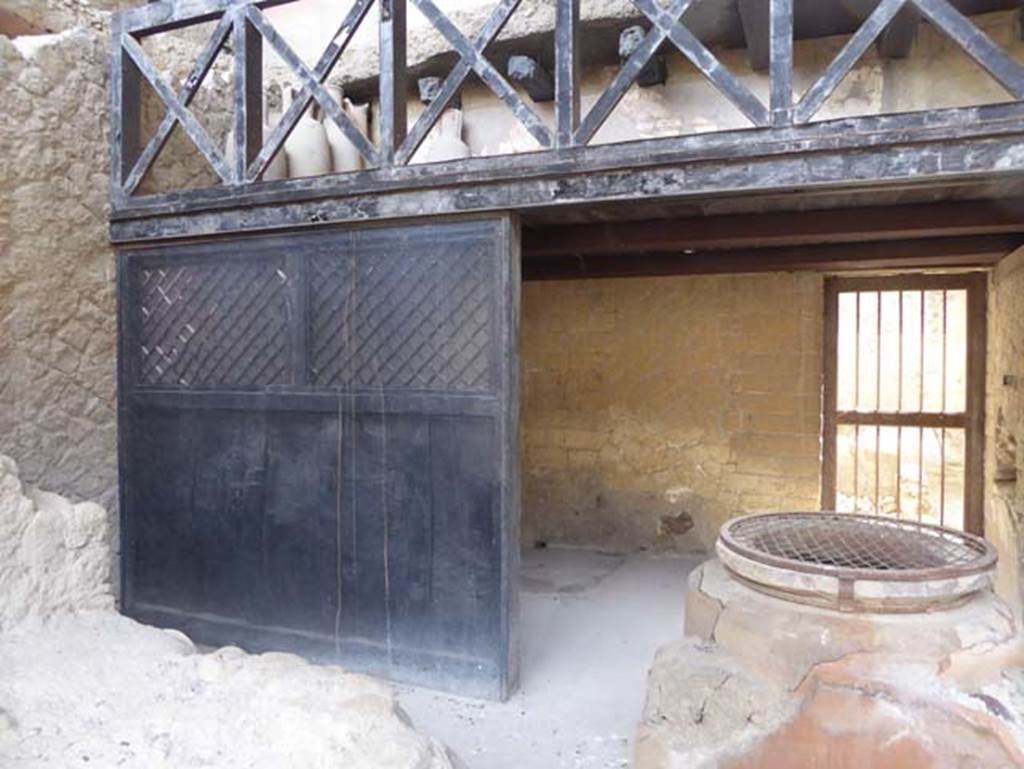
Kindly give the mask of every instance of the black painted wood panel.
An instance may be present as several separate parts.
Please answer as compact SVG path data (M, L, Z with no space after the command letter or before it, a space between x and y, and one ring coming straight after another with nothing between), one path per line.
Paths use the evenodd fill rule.
M131 617L184 630L203 643L235 643L251 650L287 649L381 675L473 695L504 698L514 684L514 591L518 549L517 402L518 233L515 221L504 217L327 231L177 245L120 254L120 408L123 607Z

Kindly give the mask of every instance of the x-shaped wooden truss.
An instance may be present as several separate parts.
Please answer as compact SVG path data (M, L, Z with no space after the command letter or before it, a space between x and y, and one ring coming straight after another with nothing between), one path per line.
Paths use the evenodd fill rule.
M501 31L522 0L501 0L473 41L468 40L432 0L410 0L443 36L459 56L459 61L444 81L438 94L421 115L396 153L396 164L408 163L444 110L455 96L471 71L500 98L543 148L553 147L553 133L534 110L529 107L501 73L484 57L484 52Z
M836 89L871 44L881 35L904 6L912 5L956 43L994 78L1018 98L1024 98L1024 68L974 25L972 20L957 10L946 0L882 0L830 64L825 72L800 100L794 113L795 123L806 123L814 117L825 101Z
M797 124L810 121L860 58L905 5L912 5L931 22L945 33L1018 99L1024 99L1024 68L980 30L971 20L962 14L947 0L881 0L878 6L850 39L822 76L805 94L795 108L794 119Z
M374 0L357 0L313 70L308 68L268 22L262 11L252 4L246 7L247 18L302 83L303 89L283 116L257 157L248 168L246 181L254 181L259 178L312 100L316 101L355 147L370 166L379 166L380 158L376 149L350 119L342 107L324 90L323 83L351 40Z
M680 21L683 15L696 0L674 0L667 9L655 0L632 0L652 25L637 48L624 64L611 83L584 118L575 132L575 143L581 145L588 143L602 126L647 64L667 39L688 59L756 126L769 125L769 111L748 88L726 69L719 61Z
M188 107L227 40L234 26L234 19L226 13L220 20L180 92L176 95L164 81L135 38L127 34L122 37L120 44L123 50L131 59L141 74L154 90L167 108L167 112L154 135L137 159L132 169L122 183L124 194L132 195L170 137L175 125L180 123L191 140L225 183L232 183L236 181L222 154L203 127L196 119Z
M180 92L175 94L166 83L134 37L129 34L122 35L121 46L168 110L154 134L121 184L124 195L133 194L168 140L176 124L180 124L194 144L225 184L244 184L257 181L314 99L372 167L381 162L377 150L354 124L339 104L326 91L323 84L348 45L375 0L357 0L313 69L306 66L255 5L243 5L222 15ZM259 33L292 71L302 84L302 89L249 163L244 152L236 151L236 164L230 168L221 150L188 108L218 55L234 31L236 66L236 75L245 65L247 24ZM259 110L259 104L244 104L236 84L235 104L236 120L236 147L241 147L245 120L244 109Z
M544 150L555 146L553 132L484 55L519 6L522 0L500 0L474 40L468 40L432 0L410 0L450 44L460 58L410 132L395 132L394 160L367 139L323 86L376 0L356 0L313 69L306 66L253 2L234 0L228 4L182 88L176 93L166 84L131 32L121 34L116 55L130 60L168 109L155 133L130 166L121 169L120 195L132 196L179 123L225 185L242 185L257 182L311 103L316 101L372 167L406 165L472 72L503 101ZM665 8L656 0L631 0L651 25L639 45L578 126L573 119L578 113L578 43L574 38L578 24L578 0L553 0L558 6L556 103L559 148L585 145L590 142L660 47L668 40L758 128L810 122L855 64L904 7L912 6L959 45L1017 99L1024 99L1024 68L946 0L881 0L827 69L794 106L792 96L792 0L771 0L772 96L769 109L710 52L680 21L696 0L674 0ZM234 130L237 157L231 165L188 107L230 36L235 57ZM261 66L261 41L265 41L291 69L303 88L267 138L262 140L258 72L250 77L249 68ZM398 110L404 110L404 93L399 92L381 108L381 123L394 122ZM391 11L391 0L382 0L382 26Z

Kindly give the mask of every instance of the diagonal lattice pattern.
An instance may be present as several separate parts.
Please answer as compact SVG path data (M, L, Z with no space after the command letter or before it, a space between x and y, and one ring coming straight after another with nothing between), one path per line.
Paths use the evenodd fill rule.
M833 568L844 571L883 572L890 574L920 570L950 572L979 571L995 563L992 549L984 540L961 532L909 521L902 521L877 517L832 513L781 513L751 516L734 520L724 526L720 537L726 546L756 560L765 560L777 565L780 559L794 571L807 570L808 566Z
M486 251L477 254L429 248L415 252L377 253L362 258L317 255L311 261L310 312L311 382L318 387L390 387L430 390L484 391L492 387L491 345L493 289Z
M245 262L232 260L141 268L136 272L138 303L136 314L138 333L136 351L138 384L149 386L213 387L218 386L260 386L289 383L289 277L285 271L283 258Z

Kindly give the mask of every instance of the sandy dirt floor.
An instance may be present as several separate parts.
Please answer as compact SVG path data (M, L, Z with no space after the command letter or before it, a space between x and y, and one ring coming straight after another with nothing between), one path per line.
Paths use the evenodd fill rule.
M698 557L644 555L616 556L577 550L551 549L529 551L524 555L522 581L522 668L520 688L506 704L465 699L421 689L399 687L399 701L420 729L448 744L471 769L610 769L629 766L633 735L642 710L647 672L658 646L682 636L685 589L688 572L702 560Z

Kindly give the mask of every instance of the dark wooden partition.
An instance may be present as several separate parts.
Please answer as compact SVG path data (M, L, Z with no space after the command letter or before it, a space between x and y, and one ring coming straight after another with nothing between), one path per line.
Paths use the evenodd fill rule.
M218 240L120 254L121 347L120 374L123 583L124 612L143 621L182 629L200 642L239 644L251 650L288 649L392 678L485 697L505 698L516 681L514 630L518 541L518 226L509 216Z

